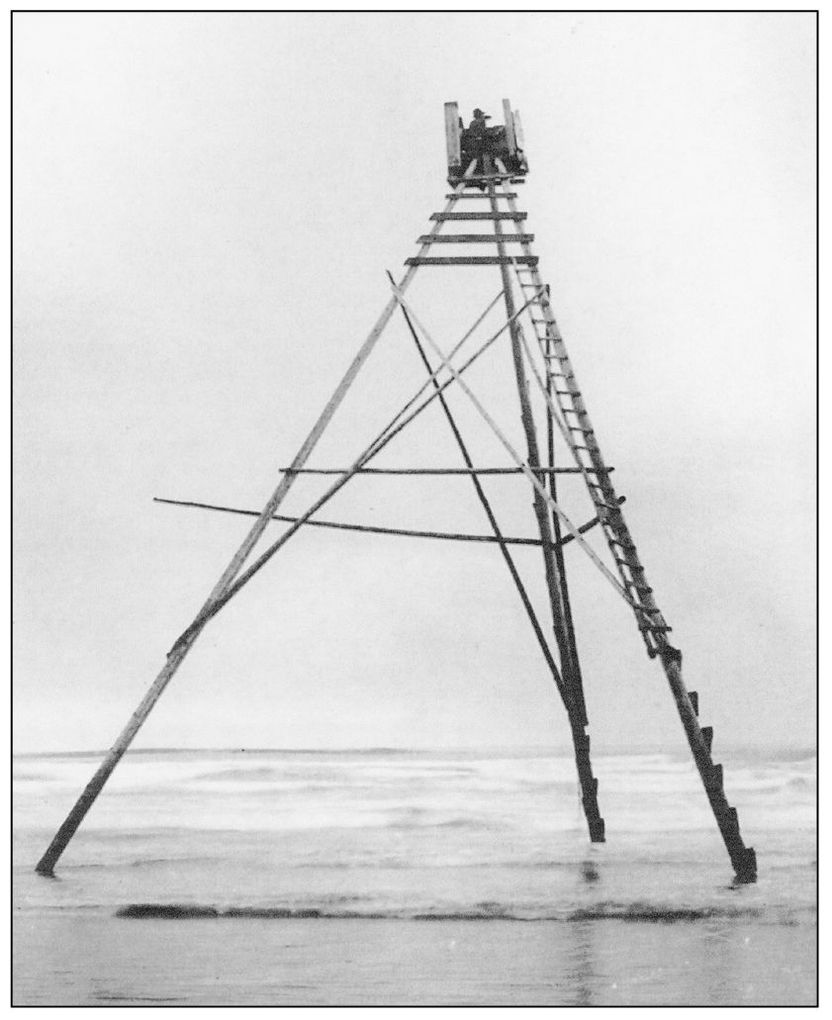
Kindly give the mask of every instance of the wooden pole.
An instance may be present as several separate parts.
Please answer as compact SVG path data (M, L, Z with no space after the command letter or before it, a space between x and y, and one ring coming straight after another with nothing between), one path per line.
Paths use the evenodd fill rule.
M408 475L431 476L458 475L515 475L524 473L519 467L461 468L365 468L357 470L356 475L382 475L399 476ZM307 468L296 470L280 468L280 472L307 475L342 475L348 468ZM554 467L542 466L535 469L541 474L584 474L583 469L576 467ZM436 379L436 372L430 378Z
M232 557L191 626L168 654L167 661L90 781L85 788L36 866L36 871L43 875L52 875L57 862L109 777L121 759L212 614L212 610L227 592L246 559L294 482L298 470L302 468L378 340L397 306L397 299L394 295L387 304L292 461L290 472L284 475L242 543ZM419 256L425 256L433 239L445 221L438 220L420 249ZM398 289L407 289L418 267L410 265L404 275ZM447 202L444 212L450 212L465 184L464 179ZM466 178L474 171L473 163L466 172Z
M551 607L554 630L561 657L561 669L568 695L565 702L572 735L583 806L591 842L605 841L605 826L598 807L597 792L598 784L593 775L589 753L589 738L585 731L587 720L579 668L569 636L561 570L552 548L554 539L547 503L536 489L534 495L534 509L543 545L544 566ZM519 323L514 315L514 300L508 265L501 262L500 267L507 314L512 322L510 333L513 359L523 424L529 456L528 463L532 471L541 464L536 429L529 394L529 385L524 366ZM499 257L505 257L506 250L502 240L502 222L495 219L494 226L498 238L497 247ZM494 185L489 183L488 190L492 213L498 211Z
M558 570L564 614L565 631L571 650L571 655L575 670L575 683L573 689L579 702L577 707L581 718L587 718L582 675L573 620L565 565L560 518L554 511L550 513L555 545L554 553ZM552 376L547 372L546 379L546 391L548 398L546 405L548 474L549 491L553 501L557 503L557 473L582 473L580 468L559 468L555 466L554 422L552 410ZM546 354L550 353L549 344L547 338Z
M541 464L537 435L529 394L529 387L525 372L519 337L519 330L508 268L507 264L500 264L504 298L507 314L512 323L510 330L511 347L521 411L521 416L528 452L528 467L536 473ZM572 672L571 656L563 626L563 611L558 581L557 565L550 551L554 541L548 517L548 508L535 489L533 505L544 549L544 566L550 598L554 631L561 657L561 666L568 686ZM489 185L489 195L493 213L498 211L493 185ZM501 236L502 227L498 220L494 222L497 236ZM499 240L497 244L499 256L504 256L506 251Z
M533 546L537 547L542 544L539 539L503 536L499 539L491 535L483 535L375 526L322 520L303 519L299 517L275 514L273 520L280 522L297 523L309 526L384 535L470 542L491 543L502 541L508 545ZM192 501L175 500L166 498L154 497L154 502L188 508L193 508L249 516L258 516L258 511ZM601 523L600 518L596 516L576 529L580 534L584 534ZM565 545L574 540L572 535L568 534L559 539L560 545ZM619 503L625 502L625 497L619 497Z
M582 676L576 640L561 540L561 523L557 513L552 510L551 518L554 540L554 553L556 561L564 615L564 629L570 648L575 672L572 690L577 702L578 718L587 719ZM561 473L572 473L587 474L583 465L570 468L555 468L555 449L554 442L555 410L553 402L553 378L548 368L551 351L551 338L546 334L544 351L547 364L545 387L541 381L540 376L522 330L519 335L523 349L534 377L545 398L547 431L548 480L549 493L553 502L557 504L557 487L556 474ZM515 265L515 276L522 287L522 281ZM529 312L533 317L533 308Z

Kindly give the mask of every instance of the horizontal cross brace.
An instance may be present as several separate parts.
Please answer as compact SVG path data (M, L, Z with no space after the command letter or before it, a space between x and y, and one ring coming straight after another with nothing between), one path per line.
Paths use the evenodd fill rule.
M341 521L327 520L307 520L303 522L305 526L334 528L344 531L362 531L372 534L394 534L407 539L438 539L450 542L480 542L493 545L520 546L543 546L539 539L509 539L504 534L501 540L492 534L464 534L453 531L425 531L400 527L383 527L373 524L347 524ZM243 514L248 517L259 517L257 510L241 510L236 507L228 507L216 506L211 503L196 503L186 500L166 500L156 496L152 501L179 507L193 507L199 510L217 510L221 513ZM600 523L599 518L593 517L577 529L582 533ZM272 519L294 524L300 517L288 517L281 514L273 514ZM568 534L560 542L551 544L564 546L572 541L572 535ZM624 503L623 496L618 502Z
M466 186L474 186L480 182L490 183L499 182L505 180L509 180L513 178L523 180L518 174L494 172L487 173L475 174L470 177L465 178Z
M531 244L534 240L534 234L497 234L473 233L471 234L427 235L420 236L417 243L422 244L434 244L463 243L467 244L484 243L499 243L497 242Z
M522 469L513 467L495 467L487 468L362 468L354 473L358 474L389 475L466 475L513 475L523 473ZM281 468L280 473L293 474L333 475L345 474L348 469L334 468L305 468L301 469ZM553 468L540 466L531 468L533 471L548 474L583 474L585 470L577 467L563 467ZM594 468L585 468L588 473L596 472ZM615 468L609 467L607 471L612 472Z
M409 266L436 265L510 265L514 263L532 265L536 265L538 261L537 256L518 256L513 258L508 256L461 256L439 257L421 257L417 256L406 259L405 264Z
M487 199L491 197L486 191L477 194L467 193L458 194L452 193L445 196L449 199ZM518 197L517 193L511 192L506 193L496 192L493 197L500 199L513 199Z
M527 218L527 212L492 212L461 212L435 213L431 215L430 219L434 221L483 221L506 220L521 221Z

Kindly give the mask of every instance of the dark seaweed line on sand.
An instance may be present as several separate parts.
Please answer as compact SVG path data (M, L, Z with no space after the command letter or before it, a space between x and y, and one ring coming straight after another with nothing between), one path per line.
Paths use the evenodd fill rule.
M715 908L668 908L637 905L627 906L610 905L591 909L579 909L566 914L539 916L525 916L497 910L478 910L445 912L355 911L312 908L283 908L235 907L224 909L200 905L136 903L127 905L118 909L115 916L121 918L179 920L206 919L334 919L440 921L566 921L619 920L635 922L671 923L722 918L757 917L762 912L755 908L742 910Z

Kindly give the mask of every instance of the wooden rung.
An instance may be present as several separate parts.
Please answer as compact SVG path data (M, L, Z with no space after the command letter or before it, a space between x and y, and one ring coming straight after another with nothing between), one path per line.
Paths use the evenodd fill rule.
M478 174L474 174L470 177L464 178L468 187L475 183L484 182L499 182L503 180L508 180L518 175L506 172L502 173L494 171L495 172L486 172Z
M667 633L672 631L672 627L665 624L663 625L659 625L651 623L643 623L639 625L639 630L643 632L652 633Z
M537 256L520 256L513 258L506 256L470 256L448 257L422 257L416 256L407 259L404 265L413 266L432 265L436 266L463 265L481 266L490 265L508 265L515 261L532 265L537 263Z
M534 241L534 234L496 234L474 233L472 234L423 235L416 240L418 244L457 243L473 244L478 243L494 243L505 242L529 244Z
M527 212L502 212L463 212L433 213L430 218L432 221L483 221L506 220L521 221L527 218Z
M488 199L492 196L485 192L475 194L465 193L458 194L454 193L445 195L447 199L455 198L458 199ZM513 199L518 197L516 193L512 192L504 193L498 192L493 196L498 199Z

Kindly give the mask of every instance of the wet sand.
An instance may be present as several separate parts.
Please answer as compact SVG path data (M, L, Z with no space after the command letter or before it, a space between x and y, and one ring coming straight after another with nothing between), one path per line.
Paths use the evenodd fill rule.
M814 931L801 927L725 924L722 920L661 922L604 920L560 922L285 919L281 920L227 919L166 920L31 916L15 926L15 1000L19 1003L53 1005L491 1004L621 1005L625 1004L730 1005L812 1004L815 954Z

